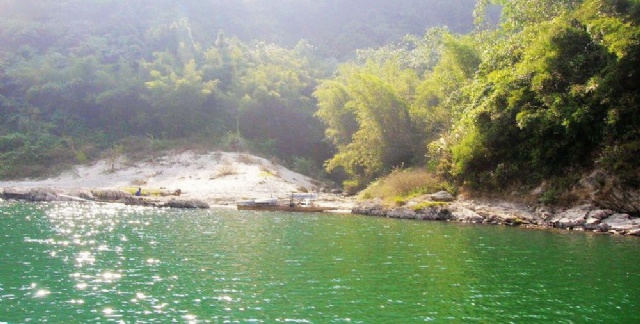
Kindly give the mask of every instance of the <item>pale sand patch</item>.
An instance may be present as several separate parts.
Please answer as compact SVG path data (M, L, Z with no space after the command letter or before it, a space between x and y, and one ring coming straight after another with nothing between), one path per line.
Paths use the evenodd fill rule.
M204 154L197 154L193 152L182 152L146 161L126 161L122 159L115 164L115 171L111 171L111 165L104 160L90 165L80 165L56 177L42 180L0 181L0 187L40 187L85 189L104 188L115 189L129 187L140 187L144 189L162 189L172 192L178 189L182 192L181 197L188 199L201 199L213 205L232 204L239 200L269 198L287 199L293 193L306 191L314 193L318 191L317 182L306 176L294 172L282 166L274 164L266 159L242 153L220 152L212 152ZM321 201L342 207L349 208L351 201L338 196L327 194L318 194Z

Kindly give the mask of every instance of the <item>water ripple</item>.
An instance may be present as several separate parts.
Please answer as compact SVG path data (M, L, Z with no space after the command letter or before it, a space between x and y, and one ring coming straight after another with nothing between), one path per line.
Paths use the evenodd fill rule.
M123 322L268 322L300 323L317 322L415 322L424 321L493 322L562 321L566 319L624 322L639 320L636 311L640 297L640 261L637 252L640 243L623 238L595 237L582 233L570 236L486 226L460 226L443 223L415 222L341 215L323 215L261 214L226 210L186 211L132 207L115 204L1 204L0 225L5 230L0 237L2 260L0 267L0 315L0 321L19 322L38 321Z

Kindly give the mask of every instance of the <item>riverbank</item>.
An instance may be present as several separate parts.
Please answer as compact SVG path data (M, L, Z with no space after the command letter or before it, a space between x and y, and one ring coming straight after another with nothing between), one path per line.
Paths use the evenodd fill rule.
M156 206L160 207L179 204L205 206L234 206L238 200L276 198L284 201L288 200L292 193L318 193L318 204L337 208L343 210L350 210L354 204L354 200L338 195L329 193L323 184L266 159L243 153L225 152L200 153L188 151L186 152L174 152L158 158L152 158L142 161L132 161L122 157L111 163L105 160L88 165L80 165L58 176L45 179L32 179L16 181L0 181L0 197L33 201L121 201L125 203ZM138 198L132 194L140 187L142 196Z
M441 193L418 198L400 207L389 207L376 200L358 202L355 198L332 193L319 182L265 159L242 153L219 152L199 153L188 151L142 161L130 161L123 158L109 163L102 161L89 165L78 166L58 176L46 179L14 181L0 181L0 198L33 201L77 201L82 202L105 201L156 207L189 208L235 207L236 202L251 199L275 198L286 204L293 193L317 193L317 205L334 208L341 212L402 219L452 221L466 223L591 231L603 233L640 236L640 219L613 207L633 204L634 199L610 199L612 208L598 207L593 203L587 202L571 208L530 205L499 200L454 198ZM139 198L133 194L139 188L143 192ZM591 190L601 195L604 190L596 189ZM610 197L621 196L617 190ZM604 182L598 179L587 184Z
M584 204L570 208L553 207L541 205L533 206L517 203L494 200L476 200L472 199L458 200L451 199L446 202L429 200L420 202L411 202L405 206L399 207L386 207L379 201L375 200L359 203L353 209L352 213L364 215L402 219L419 220L451 221L463 223L500 225L547 229L555 228L564 230L587 231L610 234L640 236L640 219L625 213L618 213L612 210L599 208L589 203Z

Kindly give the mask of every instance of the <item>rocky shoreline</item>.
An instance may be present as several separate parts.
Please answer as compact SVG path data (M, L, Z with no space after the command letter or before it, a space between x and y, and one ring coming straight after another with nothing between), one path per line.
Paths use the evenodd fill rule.
M498 199L472 199L456 198L445 191L417 198L400 207L388 207L378 200L363 202L354 207L352 212L356 214L405 219L452 221L465 223L503 225L533 228L552 228L621 235L640 236L640 189L626 185L617 178L601 170L595 170L579 182L571 191L581 201L568 207L510 202ZM546 190L544 185L530 193L520 194L520 196L529 195L534 198Z
M476 224L485 224L547 229L552 228L620 235L640 236L640 218L635 217L633 213L617 212L612 209L600 207L591 202L568 208L554 207L542 205L531 206L526 204L484 199L458 199L445 192L440 192L408 203L399 207L390 207L377 200L372 200L356 203L351 210L352 214L400 219L417 220L447 221ZM204 209L211 208L205 200L182 198L178 194L149 197L138 197L117 189L69 189L44 187L28 188L5 187L0 189L0 199L34 202L108 202L150 207L165 208Z
M356 214L400 219L419 220L448 221L464 223L500 225L547 229L554 228L568 230L587 231L610 234L636 236L640 236L640 219L627 213L614 212L613 210L600 208L590 203L584 204L570 208L555 208L543 205L531 206L523 204L500 201L482 200L459 200L452 197L441 199L431 199L427 202L413 202L401 207L386 207L379 199L360 203L353 208L352 213Z
M155 197L137 197L121 190L113 189L65 189L38 187L36 188L20 188L8 187L0 190L0 199L17 200L32 202L103 202L122 203L128 205L136 205L149 207L168 208L197 209L206 209L210 208L209 204L204 201L196 199L181 199L170 195Z

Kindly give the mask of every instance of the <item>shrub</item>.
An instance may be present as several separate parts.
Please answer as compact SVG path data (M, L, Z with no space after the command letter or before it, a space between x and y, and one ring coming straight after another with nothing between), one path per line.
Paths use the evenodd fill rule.
M392 198L394 206L404 206L406 204L406 200L402 197L397 196Z
M247 151L249 145L246 139L239 134L230 132L222 139L222 147L227 150L239 152L242 151Z
M77 151L75 154L75 158L76 162L77 162L82 164L87 162L87 158L85 153L82 151Z
M13 133L4 136L0 136L0 152L7 152L19 149L23 147L28 141L28 137L23 134L17 133Z
M451 186L432 173L426 171L421 169L409 169L405 170L399 169L395 169L391 174L384 178L379 180L371 185L366 190L367 194L374 197L385 198L409 196L414 196L444 190L451 191Z
M131 184L136 186L140 186L148 184L146 179L141 179L139 178L137 179L132 180ZM134 192L135 194L135 191Z
M540 203L545 204L553 204L557 202L558 198L558 193L556 189L552 188L550 189L545 191L540 195L539 199L538 199Z
M237 162L245 164L254 164L258 162L255 158L250 155L246 154L239 154L237 158Z
M345 180L343 183L344 193L347 195L355 195L358 191L361 185L357 179L351 179L349 180Z
M598 161L599 165L604 169L611 173L617 175L622 180L624 184L629 185L636 188L640 188L640 168L637 161L640 154L640 140L636 140L621 144L608 146L603 151Z
M263 165L260 165L260 171L261 171L259 175L261 177L280 177L279 173L275 170L272 170Z
M237 171L233 165L232 163L227 160L224 160L222 164L220 166L217 171L216 177L222 177L235 174L237 173Z
M310 174L312 166L312 162L308 159L303 157L294 157L293 160L292 167L293 171L295 171L302 174Z

